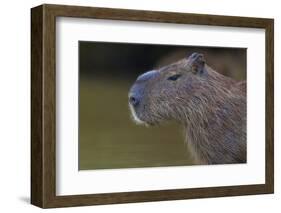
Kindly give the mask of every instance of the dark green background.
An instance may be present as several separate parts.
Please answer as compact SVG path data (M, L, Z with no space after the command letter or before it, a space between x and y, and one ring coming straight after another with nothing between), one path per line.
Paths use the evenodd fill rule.
M79 170L121 168L144 167L189 165L193 164L184 141L183 131L181 127L174 123L170 123L162 126L149 128L137 125L131 120L128 105L128 99L127 97L129 89L138 75L149 70L174 62L195 52L200 52L204 54L208 64L221 73L239 80L246 79L246 49L230 48L216 48L181 46L118 43L91 42L79 41L79 48L79 164Z

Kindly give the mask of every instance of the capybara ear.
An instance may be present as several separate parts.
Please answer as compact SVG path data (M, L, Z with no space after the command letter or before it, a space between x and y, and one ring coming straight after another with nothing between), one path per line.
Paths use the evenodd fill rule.
M199 53L194 53L188 57L188 65L189 63L192 69L192 72L195 74L199 72L200 73L202 73L204 70L205 62L204 55Z

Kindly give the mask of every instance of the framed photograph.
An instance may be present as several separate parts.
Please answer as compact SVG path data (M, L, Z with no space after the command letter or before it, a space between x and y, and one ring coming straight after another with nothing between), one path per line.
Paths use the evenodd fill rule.
M31 9L31 115L31 204L44 208L138 202L274 193L274 188L274 42L274 19L192 14L56 5L42 5Z

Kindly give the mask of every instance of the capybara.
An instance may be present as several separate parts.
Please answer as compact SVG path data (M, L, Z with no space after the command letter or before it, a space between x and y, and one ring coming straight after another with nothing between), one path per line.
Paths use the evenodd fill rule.
M157 125L170 120L174 120L180 123L184 127L185 141L192 156L195 164L213 164L246 163L246 81L239 82L235 80L218 73L206 64L203 54L197 53L193 54L176 62L158 69L146 72L138 77L129 92L129 105L132 116L137 123L149 126Z

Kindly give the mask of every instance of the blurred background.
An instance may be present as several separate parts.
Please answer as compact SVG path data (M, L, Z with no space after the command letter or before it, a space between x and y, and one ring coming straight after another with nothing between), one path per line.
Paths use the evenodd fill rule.
M163 126L151 127L138 126L132 121L128 107L128 92L138 75L152 69L167 65L188 56L194 52L199 52L204 54L207 64L220 73L238 80L246 80L246 49L238 48L203 47L162 45L95 42L79 41L79 170L126 168L166 166L173 166L192 165L193 163L184 142L182 127L172 122Z

